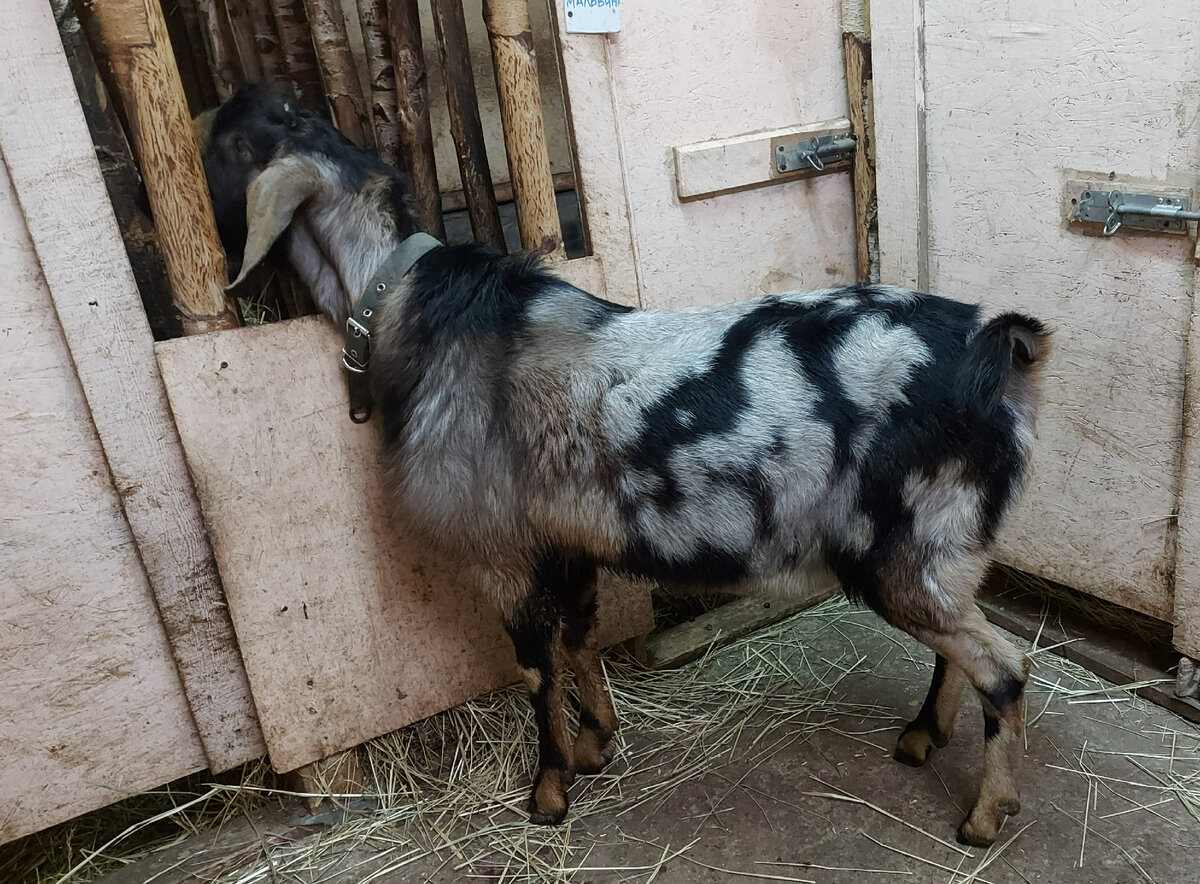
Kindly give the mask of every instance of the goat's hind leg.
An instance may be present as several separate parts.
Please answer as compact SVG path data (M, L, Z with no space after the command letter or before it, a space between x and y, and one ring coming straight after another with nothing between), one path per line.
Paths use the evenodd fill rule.
M934 749L946 746L952 736L956 717L960 707L963 690L967 682L966 674L957 665L950 665L942 654L937 654L930 688L923 705L916 718L907 725L898 740L893 756L896 761L915 767L924 765Z
M597 603L595 581L596 569L593 565L579 568L573 586L567 588L572 594L566 609L563 639L573 667L579 694L579 731L572 750L573 769L579 774L598 774L613 758L615 747L613 740L618 723L611 699L605 684L594 628Z
M529 805L531 823L545 825L556 824L564 820L568 807L568 790L573 776L568 754L570 746L569 734L563 701L564 652L560 614L553 600L544 592L535 589L515 614L506 619L506 628L513 642L517 659L530 694L538 730L539 749L538 764Z
M985 748L983 772L978 799L959 828L959 840L963 843L984 847L993 843L1006 816L1020 812L1020 799L1015 780L1015 771L1022 748L1024 730L1023 694L1028 672L1028 663L1025 657L990 625L977 607L972 606L970 611L954 628L933 630L912 630L913 634L947 660L947 666L959 666L979 694L983 708Z

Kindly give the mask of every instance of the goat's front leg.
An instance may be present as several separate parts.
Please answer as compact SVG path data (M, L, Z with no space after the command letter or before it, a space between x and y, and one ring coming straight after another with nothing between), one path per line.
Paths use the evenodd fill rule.
M574 774L570 763L571 743L563 700L564 651L561 634L562 630L560 615L550 599L534 591L516 614L506 620L506 628L513 642L517 659L530 694L538 729L539 745L538 769L534 778L530 806L530 821L536 824L556 824L564 820L568 807L568 789Z

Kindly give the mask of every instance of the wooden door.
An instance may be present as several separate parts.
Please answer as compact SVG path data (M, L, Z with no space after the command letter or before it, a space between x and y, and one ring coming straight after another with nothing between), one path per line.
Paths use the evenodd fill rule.
M745 5L703 0L682 6L664 3L624 3L619 34L575 34L566 32L563 0L549 0L555 10L562 70L586 223L593 254L602 260L608 297L648 307L684 306L747 298L771 292L853 282L855 273L854 215L849 173L782 181L772 176L772 133L848 126L840 15L837 0L817 4L770 0Z
M884 281L914 285L995 307L1016 307L1043 318L1055 327L1055 349L1048 367L1032 483L1002 539L1001 557L1012 564L1165 620L1173 616L1186 352L1194 292L1193 241L1186 236L1121 232L1110 238L1090 234L1067 221L1068 181L1085 178L1105 187L1169 186L1194 200L1200 168L1200 6L1191 0L1113 4L1092 0L1015 0L970 5L951 0L873 0L872 13L879 182L881 264Z

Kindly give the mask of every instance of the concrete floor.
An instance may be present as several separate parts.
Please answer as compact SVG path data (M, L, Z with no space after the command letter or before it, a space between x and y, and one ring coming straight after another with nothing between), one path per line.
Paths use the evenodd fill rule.
M1049 882L1089 884L1147 881L1165 884L1200 881L1200 762L1200 729L1043 652L1028 693L1028 750L1020 779L1024 810L1008 822L997 845L989 851L957 847L954 830L974 797L982 755L982 722L977 702L965 703L953 742L921 770L893 763L890 751L903 721L917 711L928 685L930 654L863 612L845 612L836 617L798 618L788 625L787 639L803 646L811 671L798 671L794 683L770 686L772 695L812 688L814 677L850 712L819 716L821 727L780 726L766 710L744 720L736 750L707 760L701 772L629 811L607 811L603 802L569 824L570 852L559 880L582 882L652 881L662 884L763 880L830 882ZM534 874L521 875L521 862L476 840L467 854L450 851L390 871L396 856L360 846L327 857L309 873L282 872L255 880L344 884L479 880L541 880ZM651 732L625 732L623 756L644 759L621 786L626 796L668 778L681 751L679 740ZM151 866L119 872L110 884L150 880ZM582 780L571 791L576 806L586 807L587 792L601 784ZM207 876L204 880L251 881L226 865L227 877ZM324 838L309 828L287 840ZM719 668L731 664L723 657L701 665ZM158 883L199 879L163 876ZM216 855L223 849L219 838L208 847ZM257 857L242 856L247 870Z

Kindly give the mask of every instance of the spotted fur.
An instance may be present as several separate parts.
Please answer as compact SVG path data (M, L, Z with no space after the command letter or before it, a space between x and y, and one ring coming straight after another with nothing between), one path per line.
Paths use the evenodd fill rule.
M685 310L629 310L568 285L531 255L506 256L469 244L438 249L421 258L397 292L381 303L373 341L371 383L382 414L388 479L406 516L468 563L508 625L537 710L541 752L531 809L537 822L556 822L567 812L566 789L574 769L595 771L610 757L615 721L591 640L596 568L605 567L667 582L720 584L785 593L837 578L847 593L937 650L939 660L930 697L896 750L905 762L920 763L950 736L963 683L980 690L988 717L988 764L980 800L960 833L974 843L988 843L1016 801L1010 762L1019 733L1024 661L984 620L973 600L1001 521L1018 493L1026 471L1036 415L1036 376L1048 338L1038 320L1010 313L990 320L974 305L886 286L854 286ZM414 226L402 177L341 138L324 122L254 89L238 93L213 118L205 162L227 247L236 253L246 239L246 194L263 170L296 164L309 190L282 233L281 244L332 320L342 322L375 268ZM562 712L562 673L568 662L576 667L582 696L581 734L571 749ZM250 206L251 240L258 210Z

